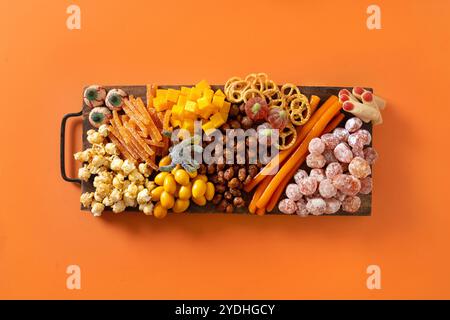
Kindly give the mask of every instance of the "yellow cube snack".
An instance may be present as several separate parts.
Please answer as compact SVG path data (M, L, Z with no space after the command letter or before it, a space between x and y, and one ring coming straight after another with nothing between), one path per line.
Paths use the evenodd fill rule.
M171 120L170 120L173 127L177 127L181 126L181 121L179 120L174 119L173 115L172 113L172 117Z
M180 94L183 95L188 96L190 94L191 90L191 88L182 86L180 90Z
M182 95L180 94L178 98L177 105L179 105L183 107L184 107L184 106L188 100L187 101L187 96Z
M197 114L196 113L185 110L184 110L183 114L180 120L191 119L191 120L195 120L197 118Z
M220 113L224 113L228 114L231 106L231 103L230 103L226 101L224 101L222 106L219 111Z
M214 95L212 100L212 104L217 107L220 108L223 106L225 99L225 97L223 96Z
M196 113L197 111L197 103L193 101L188 100L185 105L184 108L184 110L189 112Z
M156 111L163 111L168 109L169 107L168 103L167 105L167 101L166 97L162 96L156 96L153 100L153 104Z
M215 128L217 128L221 126L221 125L225 123L225 122L220 113L216 113L210 117L210 120L213 124Z
M205 80L201 80L200 82L195 85L195 87L203 91L203 90L208 89L210 89L210 87L209 83Z
M210 89L205 89L203 92L203 96L206 97L208 97L211 101L212 97L213 99L214 91Z
M211 130L215 129L214 123L211 121L207 121L209 122L204 123L202 126L203 131L206 133L208 133L209 130Z
M195 132L194 131L194 120L190 119L187 119L183 121L181 127L182 128L189 131L191 133Z
M195 88L192 88L188 96L189 101L190 100L195 101L201 97L202 95L202 90L194 87Z
M180 105L176 105L172 107L172 113L171 115L173 119L181 120L181 119L183 116L184 106Z
M216 89L215 95L220 96L226 97L225 96L225 94L221 91L223 90L219 89L217 91Z
M203 110L208 107L211 103L211 99L210 99L207 97L203 96L197 100L198 108L201 110Z
M166 89L157 89L156 92L156 97L167 97L168 90Z
M168 89L167 94L167 101L170 101L174 103L178 103L177 102L180 92L179 90L172 89Z

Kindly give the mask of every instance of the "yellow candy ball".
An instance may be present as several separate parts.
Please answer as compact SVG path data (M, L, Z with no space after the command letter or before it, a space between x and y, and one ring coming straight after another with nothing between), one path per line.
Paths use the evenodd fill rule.
M215 192L215 188L213 183L209 182L207 182L206 187L205 198L209 201L211 201L213 199Z
M206 205L206 201L207 201L205 197L206 196L202 196L197 198L192 198L193 202L200 206L202 206Z
M159 163L159 167L170 165L172 161L170 156L166 156L162 158Z
M162 193L164 190L165 189L161 186L159 186L155 188L150 192L151 198L154 201L159 201Z
M165 177L163 186L165 191L173 195L175 193L176 189L176 182L173 176L173 175L170 174Z
M183 212L187 210L190 204L190 201L188 200L177 199L175 202L174 207L173 205L172 211L175 213L179 213Z
M192 187L192 197L194 198L198 198L203 197L206 191L206 184L203 180L199 179L197 179L194 183Z
M159 172L161 173L157 174L154 180L154 182L158 185L162 186L164 182L165 179L169 173L167 172Z
M187 172L190 178L195 178L197 175L197 170L196 170L192 172Z
M192 188L191 184L189 184L185 186L181 186L179 191L178 194L178 198L183 200L187 200L191 198L192 192Z
M167 209L171 209L174 205L175 200L173 195L165 191L163 191L160 198L160 202L163 207Z
M164 218L167 214L167 209L162 206L161 203L158 202L155 206L153 210L153 214L156 218L160 219Z
M189 176L187 172L183 169L179 169L177 170L176 170L174 175L175 181L179 184L184 186L189 184L190 177Z

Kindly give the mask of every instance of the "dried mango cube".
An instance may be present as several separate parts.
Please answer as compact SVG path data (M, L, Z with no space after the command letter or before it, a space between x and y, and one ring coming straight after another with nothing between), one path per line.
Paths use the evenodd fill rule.
M184 110L189 112L196 113L197 111L197 103L193 101L188 100L185 105L184 108Z
M176 105L172 107L172 112L171 117L174 119L178 119L178 120L182 118L183 116L184 106L178 105Z
M172 120L170 120L173 127L177 127L181 126L181 121L173 118L173 114L171 119Z
M221 125L225 123L225 122L220 113L216 113L210 117L210 120L213 124L215 128L217 128L221 126Z
M184 108L184 106L188 100L187 101L187 96L182 95L180 94L178 98L177 105L183 106Z
M207 131L212 130L216 128L211 120L207 122L202 125L202 128L204 132L209 132Z
M203 91L203 90L208 89L210 89L210 87L209 83L205 80L201 80L200 82L195 85L195 87Z
M169 107L169 105L167 103L166 97L162 96L158 96L153 99L153 104L157 112L158 111L163 111L168 109Z
M180 94L183 95L188 96L190 94L191 90L191 88L182 86L180 90Z
M207 97L211 100L213 98L214 92L213 90L209 89L205 89L203 92L203 97Z
M195 88L191 88L191 90L188 96L188 99L194 101L195 101L201 97L202 95L202 90L194 87Z
M187 119L182 122L181 128L185 129L192 133L193 133L194 129L194 120L190 119Z
M212 104L217 107L220 108L223 106L225 99L225 97L223 96L214 95L212 100Z
M156 92L156 97L167 97L168 90L166 89L157 89Z
M228 119L228 113L229 115L228 111L227 113L220 112L220 114L225 123Z
M211 103L211 99L208 99L210 98L204 96L204 97L198 99L197 102L199 109L203 110L204 109L208 107Z
M219 112L222 113L226 113L228 115L231 105L231 103L226 101L224 101L223 105L220 109Z
M220 96L226 97L225 96L225 95L221 89L217 89L219 90L216 90L215 95Z
M173 103L177 103L177 102L180 92L179 90L172 89L168 89L167 94L167 100L173 102Z
M196 113L195 113L188 111L185 110L183 113L181 120L186 119L188 119L195 120L197 117Z

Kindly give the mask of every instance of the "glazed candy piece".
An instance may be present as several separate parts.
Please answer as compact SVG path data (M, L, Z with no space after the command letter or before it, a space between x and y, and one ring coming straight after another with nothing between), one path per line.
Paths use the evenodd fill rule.
M294 178L295 182L299 185L301 180L308 177L308 173L305 170L301 169L295 174Z
M350 163L353 158L353 154L350 148L347 143L343 142L342 142L338 144L334 150L334 154L337 160L338 160L343 163Z
M98 128L103 124L109 123L108 122L111 117L111 113L109 109L105 107L97 107L92 109L89 115L89 121L92 126Z
M353 158L348 167L350 174L357 178L361 179L365 178L371 174L371 168L368 162L363 158L359 157L354 157L356 158Z
M286 187L286 191L285 192L287 197L292 200L295 201L299 201L302 197L303 196L299 189L299 186L296 184L290 184Z
M310 177L314 177L317 181L319 184L322 180L326 179L325 170L320 168L313 168L315 169L311 169L310 176Z
M306 158L306 163L308 167L313 168L322 168L324 167L326 163L326 159L325 158L322 154L314 153L310 153Z
M309 199L306 205L306 207L309 213L313 215L321 215L325 213L326 209L326 203L324 199L320 198L313 198Z
M361 184L360 194L370 194L372 190L372 179L369 175L369 177L364 178L360 180Z
M361 128L362 124L362 120L356 117L352 117L346 121L345 128L346 129L351 133L355 132Z
M331 199L324 199L326 203L325 214L333 214L337 212L338 212L341 206L341 201L338 201L340 200L333 198L329 198Z
M361 199L357 196L349 196L345 198L342 203L342 208L345 212L354 213L358 211L361 205Z
M306 201L304 199L300 199L300 200L296 202L296 208L297 206L296 213L296 214L302 217L307 217L308 215L308 211L306 207Z
M344 194L350 196L354 196L358 194L361 188L361 184L359 179L351 175L345 174L339 174L332 179L333 183L337 189L343 193Z
M84 102L88 107L93 108L103 105L106 95L106 89L98 85L91 85L85 89L83 98Z
M296 212L297 208L296 204L293 200L289 199L285 199L281 200L278 206L279 210L283 213L288 214L292 214Z
M119 89L111 89L108 93L106 97L106 106L111 110L121 110L124 104L124 100L127 96L127 95L123 90Z

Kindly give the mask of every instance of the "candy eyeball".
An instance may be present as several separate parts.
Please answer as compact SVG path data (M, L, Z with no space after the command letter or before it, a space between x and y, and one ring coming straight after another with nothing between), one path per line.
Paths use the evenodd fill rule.
M109 109L105 107L96 107L91 110L91 111L89 115L89 121L91 125L97 128L98 128L102 125L107 123L111 117L111 113Z
M84 101L84 102L88 107L93 108L103 105L106 95L106 89L98 85L91 85L85 89L83 97Z
M120 110L124 103L123 99L127 97L127 95L123 90L119 89L111 89L108 93L106 97L106 106L111 110Z

